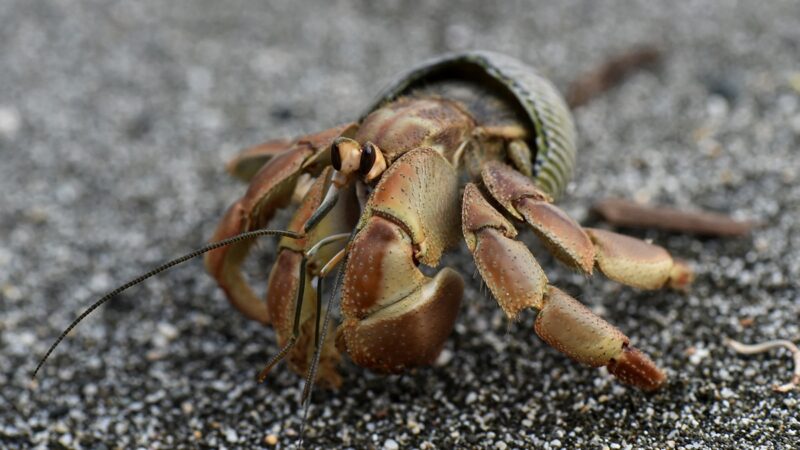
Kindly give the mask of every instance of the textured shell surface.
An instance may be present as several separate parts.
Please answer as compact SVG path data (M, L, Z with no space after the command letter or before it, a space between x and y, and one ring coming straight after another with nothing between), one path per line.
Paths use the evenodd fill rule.
M520 111L526 126L530 131L529 145L534 152L534 179L539 186L555 198L562 194L572 175L576 152L576 135L574 122L565 101L553 84L530 66L514 58L502 54L486 51L447 54L425 62L403 74L390 84L363 113L361 118L388 102L438 80L483 80L494 89L504 90L508 101L516 103L510 107Z

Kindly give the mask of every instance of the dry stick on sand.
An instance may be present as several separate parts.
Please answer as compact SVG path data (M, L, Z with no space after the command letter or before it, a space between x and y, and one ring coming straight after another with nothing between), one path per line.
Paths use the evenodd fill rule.
M762 353L775 348L783 347L789 350L793 357L794 365L793 376L790 382L782 385L773 385L772 389L777 392L785 393L794 390L800 383L800 350L793 342L786 340L775 340L753 345L747 345L731 339L726 338L726 342L732 349L738 353L748 355Z
M596 203L593 210L612 225L636 228L655 228L697 235L733 237L747 235L757 224L750 222L739 222L722 215L705 212L692 212L663 207L641 205L627 200L609 199ZM658 48L648 45L643 45L609 58L595 69L580 77L569 86L566 97L570 108L575 109L587 103L620 84L631 75L639 71L656 67L663 59L663 54Z
M737 237L749 234L757 224L753 222L736 221L726 215L700 211L684 211L667 207L642 205L628 200L618 199L608 199L597 202L593 207L593 212L599 215L608 223L618 226L636 228L651 228L697 235L725 237Z

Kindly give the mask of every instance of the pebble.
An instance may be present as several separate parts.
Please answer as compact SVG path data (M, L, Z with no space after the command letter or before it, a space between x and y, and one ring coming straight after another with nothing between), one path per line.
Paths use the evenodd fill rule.
M274 434L268 434L270 435L266 435L264 439L264 443L269 446L273 446L277 445L278 441L278 436Z
M193 404L189 401L185 401L181 403L181 409L184 415L189 415L193 413L194 409L194 408Z
M234 443L238 442L239 438L237 433L234 429L230 428L229 428L224 431L226 441L230 443Z
M698 347L688 358L690 363L694 365L698 365L705 359L710 355L710 351L707 349L702 347Z
M445 348L441 352L437 358L434 365L437 367L441 367L445 366L449 364L453 357L453 352Z
M729 399L737 397L737 395L734 391L729 388L726 387L721 390L720 393L721 398L725 399Z
M388 440L384 441L383 448L385 450L398 450L400 447L398 443L395 440L391 439L386 439Z

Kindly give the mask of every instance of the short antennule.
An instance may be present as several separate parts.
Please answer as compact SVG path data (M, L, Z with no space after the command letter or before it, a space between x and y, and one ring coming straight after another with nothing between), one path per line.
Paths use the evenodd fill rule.
M242 233L232 237L213 243L177 258L169 261L158 267L122 285L105 295L90 306L73 321L61 334L48 350L44 356L39 362L32 374L32 378L35 378L42 367L54 350L73 329L86 317L99 307L117 295L131 287L136 285L155 275L175 266L201 255L209 251L222 247L247 239L264 236L277 236L288 237L294 239L299 239L303 237L303 234L295 232L282 230L260 229Z

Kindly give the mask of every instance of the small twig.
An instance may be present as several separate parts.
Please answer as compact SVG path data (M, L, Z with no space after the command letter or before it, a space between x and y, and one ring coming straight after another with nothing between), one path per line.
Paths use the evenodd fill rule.
M668 207L643 205L628 200L618 199L607 199L598 202L592 206L592 211L597 214L612 225L635 228L659 229L690 234L710 236L733 237L748 235L758 224L750 221L737 221L725 215L702 211L685 211Z
M726 344L738 353L748 355L762 353L772 349L782 347L787 349L792 353L794 364L793 376L790 382L782 385L773 385L773 391L784 393L788 392L796 388L800 383L800 350L793 342L786 340L778 340L768 341L763 343L751 345L744 344L726 337Z
M594 70L582 76L573 82L568 89L566 97L568 105L573 109L582 106L596 97L618 85L626 78L633 73L644 68L655 66L662 58L662 53L656 48L648 46L641 46L615 56L609 59Z

